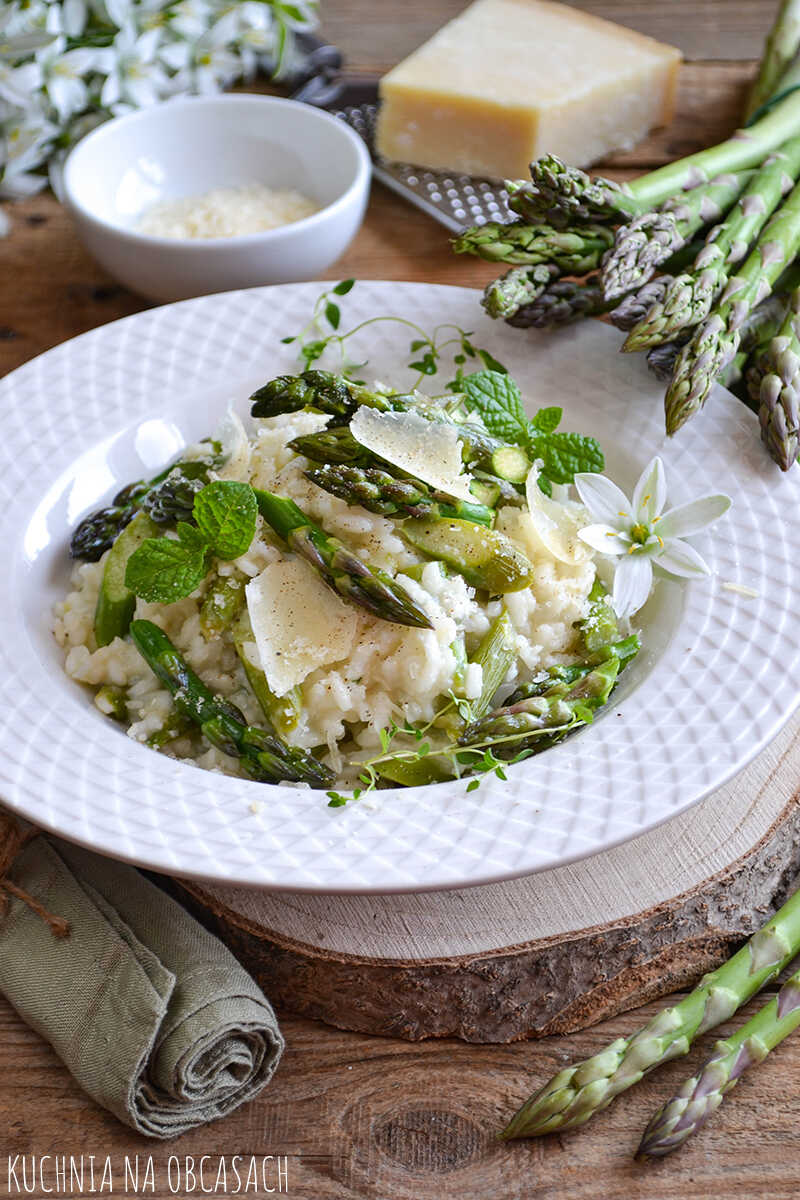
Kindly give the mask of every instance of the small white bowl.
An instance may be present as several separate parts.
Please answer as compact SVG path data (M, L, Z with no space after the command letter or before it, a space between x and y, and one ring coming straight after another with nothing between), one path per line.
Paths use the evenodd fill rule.
M84 138L70 154L64 171L64 199L87 249L110 274L138 294L160 301L172 301L224 290L318 278L343 252L361 225L369 192L370 160L362 140L343 122L321 110L296 101L251 94L236 94L173 100L109 121ZM153 204L208 192L213 189L256 183L297 190L322 206L316 214L268 231L236 237L173 239L136 232L137 221Z

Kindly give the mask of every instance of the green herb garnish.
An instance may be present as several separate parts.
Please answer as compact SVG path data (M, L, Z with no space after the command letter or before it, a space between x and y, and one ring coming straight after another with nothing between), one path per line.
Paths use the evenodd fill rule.
M412 321L389 314L372 317L341 333L339 329L342 315L340 306L331 298L347 295L355 285L354 279L348 279L321 293L315 303L310 320L299 333L281 338L282 344L298 344L298 354L306 370L321 358L331 346L339 351L338 372L352 382L361 383L353 374L367 363L348 360L346 353L346 342L372 324L391 322L407 328L415 334L409 345L409 369L418 372L417 386L423 378L437 375L449 349L452 353L452 364L456 369L454 378L444 386L451 391L461 391L462 369L467 360L478 360L487 369L503 374L506 369L489 351L473 345L471 332L449 323L439 325L430 333Z
M527 418L518 386L508 373L484 370L464 376L461 384L466 407L480 416L487 429L496 436L525 448L532 460L539 460L543 463L539 478L540 488L549 495L553 483L564 484L572 483L577 472L601 472L604 466L604 457L596 438L575 433L557 432L563 411L557 407L547 407L539 410L531 420Z
M218 480L209 484L195 497L192 513L196 525L180 521L177 526L178 538L159 537L146 539L134 552L128 561L125 574L125 584L135 594L148 602L172 603L191 594L200 584L206 575L210 556L226 560L237 558L246 552L254 537L258 510L254 493L249 484L232 481Z

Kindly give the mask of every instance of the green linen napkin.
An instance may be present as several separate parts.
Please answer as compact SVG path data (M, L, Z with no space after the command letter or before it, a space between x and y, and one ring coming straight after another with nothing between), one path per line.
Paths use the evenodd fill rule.
M224 1115L256 1095L272 1077L284 1046L272 1008L256 984L219 940L207 932L181 907L135 869L41 834L18 849L1 886L8 900L5 916L0 917L0 988L25 1021L46 1038L86 1092L126 1124L151 1137L171 1138ZM69 922L69 936L63 936L43 918L42 909ZM35 903L33 908L19 896L20 888Z

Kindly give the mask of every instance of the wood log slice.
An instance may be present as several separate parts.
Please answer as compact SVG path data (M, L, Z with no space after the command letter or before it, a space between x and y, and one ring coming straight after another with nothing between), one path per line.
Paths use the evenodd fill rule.
M410 1039L451 1036L482 1044L572 1032L690 984L722 961L800 885L800 717L795 717L775 740L738 777L687 812L621 846L578 862L504 883L422 894L338 895L271 892L179 881L183 897L205 922L215 928L256 977L280 1011L316 1018L341 1029Z

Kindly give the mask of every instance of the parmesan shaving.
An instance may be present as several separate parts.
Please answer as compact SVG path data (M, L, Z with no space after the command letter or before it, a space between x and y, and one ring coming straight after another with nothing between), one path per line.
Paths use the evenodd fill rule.
M220 442L225 464L219 473L220 477L247 482L251 453L250 442L241 419L230 407L225 416L215 431L214 438Z
M247 606L261 667L273 692L280 697L302 682L313 669L346 659L351 652L356 635L358 619L354 610L332 593L309 565L297 558L271 563L255 578L249 582L245 590Z
M471 477L463 472L461 445L454 425L434 423L413 412L381 412L361 405L350 422L350 430L358 442L384 460L450 496L467 501L475 501L470 489Z
M586 562L592 555L590 548L578 538L578 530L588 523L586 511L582 505L574 502L559 502L544 495L538 485L538 469L535 464L526 479L526 496L530 515L521 514L520 524L536 549L542 548L559 561L572 565Z
M204 194L162 202L145 211L136 226L138 232L154 236L175 239L223 238L260 233L312 216L321 206L295 190L274 190L259 182L242 186L214 189Z

